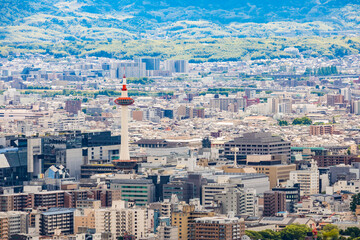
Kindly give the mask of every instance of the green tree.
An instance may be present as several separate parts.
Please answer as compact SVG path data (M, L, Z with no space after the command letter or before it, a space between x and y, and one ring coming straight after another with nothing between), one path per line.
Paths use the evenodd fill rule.
M203 139L202 142L202 147L205 148L211 148L211 142L209 138L207 137Z
M350 207L351 211L355 212L357 205L360 205L360 193L357 194L352 196L352 200L350 204Z
M288 126L288 122L285 120L278 120L279 127L280 126Z
M311 125L312 124L312 120L311 119L307 117L303 117L302 120L302 124L305 125Z
M292 124L295 125L310 125L312 124L312 120L310 118L306 117L301 117L303 118L296 118L294 119Z
M250 236L250 239L255 240L261 239L261 237L262 237L260 233L256 231L252 231L246 230L245 233L249 238Z
M307 225L293 224L284 228L280 233L281 239L284 240L301 240L306 238L308 232L311 232L311 230Z
M351 227L347 228L344 232L344 230L340 230L339 233L342 235L351 236L349 237L356 238L358 236L360 236L360 229L356 227Z
M280 233L281 232L276 232L272 230L268 229L261 231L258 233L262 236L261 239L277 240L281 240Z
M327 224L329 225L324 226L322 231L321 232L322 235L324 240L335 240L339 239L339 231L338 227L332 224Z

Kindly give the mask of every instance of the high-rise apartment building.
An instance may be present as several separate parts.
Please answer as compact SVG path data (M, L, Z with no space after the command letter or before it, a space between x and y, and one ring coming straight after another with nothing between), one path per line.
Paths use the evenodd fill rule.
M178 228L169 224L169 222L161 221L160 220L160 225L157 227L158 237L159 240L177 240L178 238Z
M333 134L335 130L335 126L333 125L311 125L310 128L310 135L318 135Z
M116 201L111 208L84 209L77 214L75 218L75 228L77 232L82 231L86 231L86 229L95 229L97 233L105 233L112 237L111 239L116 239L123 236L127 235L131 235L138 239L147 238L150 228L151 221L149 220L153 218L153 210L144 208L126 208L126 207L123 201Z
M352 112L357 115L360 115L360 100L355 100L357 101L353 101L352 104Z
M279 212L286 211L286 195L284 192L268 191L264 193L264 205L263 216L273 216L277 213Z
M146 70L160 70L160 59L158 58L140 58L139 61L146 64Z
M181 240L189 240L196 239L194 234L195 234L194 230L195 230L194 226L196 217L197 218L206 217L210 217L214 216L215 213L210 211L200 210L196 210L194 205L184 205L182 211L174 211L172 214L171 222L172 226L176 226L178 229L178 239Z
M295 210L295 204L299 202L300 200L300 184L294 184L294 186L293 187L289 187L289 186L272 188L272 191L277 192L284 192L286 195L286 211L290 212L288 213L293 213Z
M75 209L61 208L50 208L49 210L40 214L39 225L39 231L40 235L45 236L50 236L54 235L55 231L60 230L61 234L65 235L74 234L74 213Z
M139 78L146 77L146 63L145 63L138 60L137 61L133 61L123 62L116 64L115 71L115 76L113 77L120 79L126 74L127 77L130 78Z
M214 197L214 201L218 203L216 205L220 207L220 212L227 215L232 213L236 215L241 215L256 216L257 210L256 191L253 189L248 189L244 190L239 187L230 187L224 192L220 194L216 194Z
M299 170L290 172L290 180L295 183L299 183L300 185L300 195L302 196L306 196L319 193L319 171L316 163L313 159L311 162L311 168L306 170Z
M240 240L243 235L245 235L245 223L243 219L232 217L203 217L195 219L195 223L194 226L195 230L194 239L215 240L227 239Z
M328 94L327 97L327 106L337 106L335 105L343 104L344 102L344 96L339 94L333 94L335 95Z
M189 69L189 65L187 60L166 60L165 63L165 70L170 71L172 73L188 73Z
M71 114L78 114L79 111L81 111L81 100L67 100L65 103L65 111Z
M29 220L26 212L8 211L10 212L1 212L0 215L0 239L8 239L12 237L12 235L19 234L26 234L28 231L28 224Z

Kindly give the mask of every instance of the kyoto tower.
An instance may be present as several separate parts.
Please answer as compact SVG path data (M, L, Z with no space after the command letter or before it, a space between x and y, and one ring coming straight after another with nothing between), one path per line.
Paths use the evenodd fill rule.
M125 74L124 73L123 80L123 85L121 95L121 97L117 98L114 102L116 104L121 106L121 143L120 156L118 162L123 162L130 161L129 146L128 125L128 106L134 103L134 101L132 98L128 97L126 78Z

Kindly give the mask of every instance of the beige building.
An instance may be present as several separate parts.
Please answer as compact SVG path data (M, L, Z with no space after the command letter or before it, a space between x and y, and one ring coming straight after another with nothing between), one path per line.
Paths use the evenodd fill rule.
M348 181L344 180L340 180L335 183L334 184L332 187L327 187L327 192L328 194L328 189L331 188L332 191L329 193L331 194L342 191L346 191L351 192L356 194L360 192L360 180L354 180Z
M166 239L177 240L178 238L178 228L175 226L169 226L164 222L160 222L160 224L157 228L158 234L158 240L168 240Z
M28 214L24 212L16 211L11 211L7 212L1 212L0 215L0 239L9 239L12 235L16 234L27 233L28 221Z
M278 164L274 165L256 165L243 167L233 168L235 167L223 166L221 169L226 173L261 173L266 174L269 178L270 185L270 189L275 187L282 183L284 183L288 180L290 179L290 172L296 170L296 165L294 164L285 165L281 164Z
M95 210L97 209L89 208L84 208L86 209L82 209L76 212L74 218L74 232L75 234L84 232L87 229L95 229Z
M136 239L142 238L146 238L148 236L149 230L152 226L150 221L153 217L151 212L154 210L143 208L126 208L126 203L123 201L114 201L112 208L96 208L98 209L88 208L80 209L75 218L75 232L77 233L82 232L88 228L96 229L96 233L108 233L113 237L110 239L115 239L122 236L126 233L131 235L135 235Z
M307 170L302 170L294 171L290 172L290 180L294 183L300 183L300 194L301 196L305 196L319 193L319 173L318 168L316 163L313 159L311 162L311 168Z
M290 179L290 172L296 170L296 166L295 164L285 165L280 164L278 165L273 165L267 166L269 165L264 165L252 166L256 171L257 173L261 173L266 174L269 178L270 184L270 188L273 188L277 186L282 183L284 183L288 180Z
M101 200L98 200L88 199L86 200L77 200L76 203L76 208L86 208L99 209L101 206Z
M178 239L180 240L184 240L193 239L192 232L194 228L195 220L196 218L207 217L211 217L215 215L215 213L213 212L196 210L194 205L184 205L182 211L174 212L172 214L171 222L172 226L176 226L178 229Z

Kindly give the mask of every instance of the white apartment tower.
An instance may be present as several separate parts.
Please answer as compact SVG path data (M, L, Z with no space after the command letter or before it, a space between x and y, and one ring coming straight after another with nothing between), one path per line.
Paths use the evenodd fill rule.
M302 170L292 171L290 173L290 181L294 182L295 183L300 183L300 195L302 196L306 196L319 193L319 174L318 167L315 161L313 160L312 159L310 169L306 170Z

